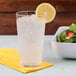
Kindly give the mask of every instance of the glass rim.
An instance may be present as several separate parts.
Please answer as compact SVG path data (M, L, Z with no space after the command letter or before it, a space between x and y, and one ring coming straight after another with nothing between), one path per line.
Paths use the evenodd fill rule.
M35 11L17 11L16 14L16 16L22 16L24 15L19 13L35 13Z
M16 16L25 16L26 14L23 15L24 14L19 14L22 13L26 13L28 14L26 15L30 15L27 13L33 13L35 14L35 11L17 11L16 14ZM43 15L37 15L43 17L45 16Z

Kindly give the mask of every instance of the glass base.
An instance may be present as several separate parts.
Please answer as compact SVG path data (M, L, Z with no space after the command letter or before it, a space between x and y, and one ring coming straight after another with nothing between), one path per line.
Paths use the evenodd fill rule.
M21 65L24 67L38 67L42 65L40 64L36 65Z

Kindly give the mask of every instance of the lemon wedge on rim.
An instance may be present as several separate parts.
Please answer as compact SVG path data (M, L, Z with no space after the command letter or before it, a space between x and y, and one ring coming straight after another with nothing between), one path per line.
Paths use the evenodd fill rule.
M41 4L37 6L35 13L37 17L43 16L46 22L47 23L52 22L54 20L56 13L56 12L55 8L49 3L41 3Z

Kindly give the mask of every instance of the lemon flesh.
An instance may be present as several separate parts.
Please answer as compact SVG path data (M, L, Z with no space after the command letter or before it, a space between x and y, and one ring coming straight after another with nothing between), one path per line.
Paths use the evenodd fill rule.
M52 22L54 20L56 13L56 11L54 7L49 3L42 3L39 5L38 6L36 9L35 13L37 17L39 17L43 16L45 19L46 23Z

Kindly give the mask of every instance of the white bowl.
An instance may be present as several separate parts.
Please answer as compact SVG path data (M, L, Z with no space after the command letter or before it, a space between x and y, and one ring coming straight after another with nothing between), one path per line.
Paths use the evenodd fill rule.
M59 27L59 28L51 41L52 47L55 52L60 56L64 58L76 58L76 43L71 43L57 42L56 39L56 35L60 34L63 30L65 30L69 28L68 26L61 26L63 27Z

